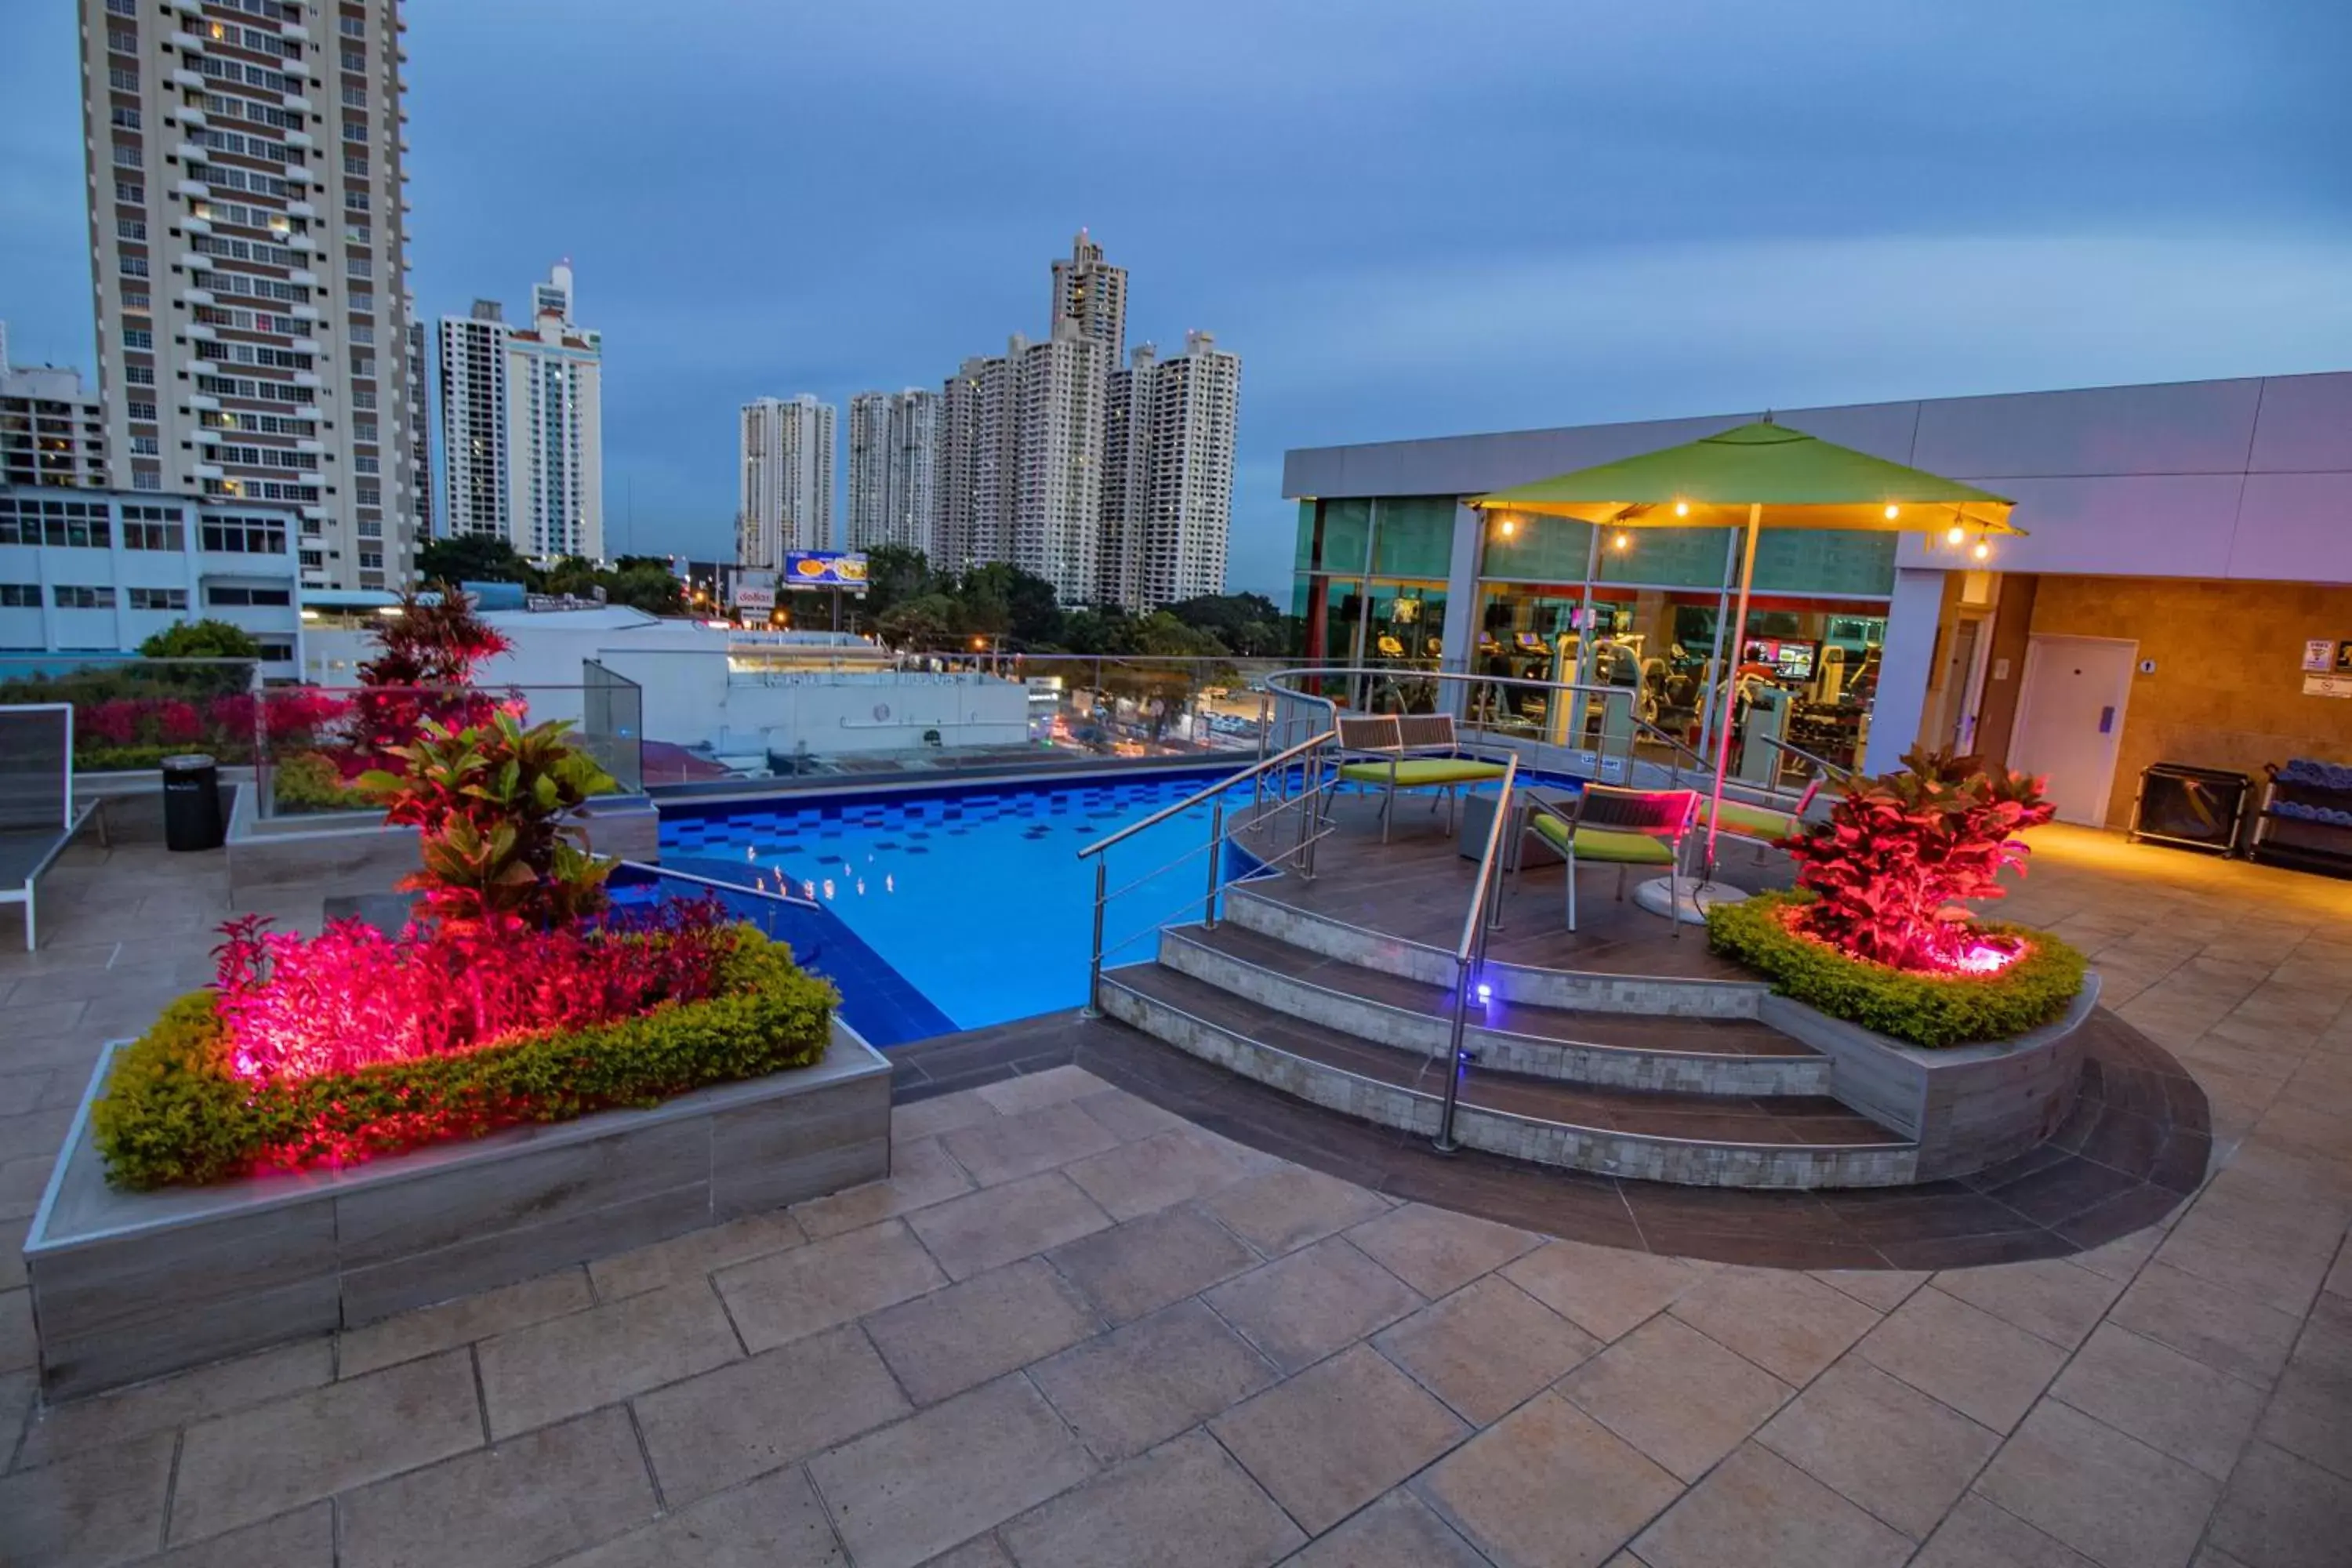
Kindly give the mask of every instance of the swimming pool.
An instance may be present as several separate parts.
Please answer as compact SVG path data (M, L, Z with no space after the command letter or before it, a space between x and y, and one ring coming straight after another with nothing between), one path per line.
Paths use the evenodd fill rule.
M1200 790L1218 774L1192 773L1129 780L967 787L931 793L802 801L792 797L715 806L664 805L661 835L663 867L742 886L773 886L778 878L821 906L814 922L784 915L772 928L845 992L844 1016L873 1043L884 1045L1077 1006L1086 1001L1093 913L1094 862L1078 859L1078 849ZM1206 801L1107 851L1111 901L1105 931L1106 966L1150 961L1160 924L1198 917L1206 893L1211 807ZM1246 784L1229 793L1229 809L1252 798ZM1227 875L1247 868L1229 859Z

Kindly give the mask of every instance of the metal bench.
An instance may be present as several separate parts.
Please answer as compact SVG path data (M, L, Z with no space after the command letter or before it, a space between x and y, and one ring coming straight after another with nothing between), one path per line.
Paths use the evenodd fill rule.
M38 879L98 808L95 802L75 808L72 784L72 710L69 704L0 705L0 901L24 904L26 950L34 951L37 940L34 899Z

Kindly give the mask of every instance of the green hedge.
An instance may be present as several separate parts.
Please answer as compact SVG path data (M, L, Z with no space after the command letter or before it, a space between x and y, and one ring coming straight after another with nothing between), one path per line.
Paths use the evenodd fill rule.
M1771 980L1775 990L1827 1015L1921 1047L1940 1047L2011 1037L2061 1017L2081 988L2086 966L2083 954L2047 933L2001 922L1982 922L1976 928L1986 935L2016 937L2028 943L2027 954L2003 973L1991 976L1916 974L1851 957L1787 929L1781 911L1807 900L1803 895L1775 893L1712 907L1706 916L1711 948Z
M721 994L703 1001L663 1006L643 1016L572 1032L527 1037L464 1054L386 1063L347 1073L257 1087L229 1071L226 1035L209 989L181 997L113 1064L105 1096L91 1108L94 1133L114 1184L133 1190L213 1182L246 1173L265 1161L300 1163L335 1154L356 1157L471 1136L522 1121L562 1121L615 1107L649 1107L694 1089L810 1065L824 1057L837 991L793 963L788 949L747 928L738 949L724 961Z

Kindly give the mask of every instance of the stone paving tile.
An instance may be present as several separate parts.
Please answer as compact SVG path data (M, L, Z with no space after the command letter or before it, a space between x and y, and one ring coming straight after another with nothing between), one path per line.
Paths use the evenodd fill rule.
M476 1347L492 1436L502 1437L710 1369L744 1353L709 1281L698 1278L491 1337Z
M807 1238L797 1221L787 1212L761 1213L590 1262L586 1268L598 1300L610 1300L666 1286L699 1280L718 1268L798 1247Z
M1108 1227L1113 1222L1062 1172L1051 1172L983 1189L914 1213L907 1222L950 1279L960 1279L1054 1247Z
M1678 1496L1681 1482L1556 1394L1546 1393L1440 1461L1414 1487L1454 1530L1498 1563L1599 1565Z
M1685 1481L1695 1481L1766 1421L1791 1392L1787 1384L1673 1318L1661 1316L1582 1364L1560 1383L1560 1392L1598 1420Z
M1104 1080L1083 1068L1068 1064L1040 1072L1024 1074L979 1088L971 1092L1003 1114L1016 1115L1043 1107L1097 1094L1110 1088Z
M1330 1237L1204 1292L1207 1304L1285 1371L1297 1371L1421 1307L1423 1299L1340 1237Z
M37 1364L38 1350L28 1290L23 1288L0 1292L0 1373L32 1367Z
M288 1514L166 1552L159 1557L142 1560L142 1568L335 1568L334 1505L322 1501Z
M600 1541L654 1518L657 1503L627 1413L610 1407L360 1489L338 1499L341 1568L432 1568L460 1563L470 1568L521 1568Z
M982 1186L991 1186L1035 1174L1118 1145L1118 1138L1076 1104L1065 1100L1019 1114L969 1125L941 1134L941 1142L948 1153Z
M858 1568L911 1568L1076 1484L1095 1472L1092 1459L1026 1379L1015 1373L823 1454L809 1463L809 1473Z
M0 1561L12 1568L94 1568L131 1560L154 1552L163 1541L167 1487L172 1477L176 1436L163 1431L106 1447L83 1450L48 1467L0 1478Z
M1303 1543L1307 1538L1241 1467L1207 1434L1193 1431L1096 1478L1003 1526L1001 1538L1021 1568L1265 1568Z
M351 1377L590 1307L596 1301L586 1270L574 1267L457 1300L401 1314L341 1333L334 1362L341 1375Z
M2080 1345L2121 1292L2123 1283L2061 1258L1945 1271L1936 1278L1937 1289L2068 1350Z
M790 1212L810 1237L819 1238L861 1228L970 1191L974 1184L935 1139L900 1140L893 1142L890 1177L803 1203Z
M1856 1352L1875 1366L1998 1432L2007 1433L2017 1425L2059 1369L2064 1357L2053 1345L1930 1287L1916 1294L1857 1343Z
M707 1563L719 1568L848 1568L823 1507L803 1472L797 1468L782 1470L669 1513L658 1522L561 1561L551 1568L683 1568Z
M2323 1297L2307 1323L2261 1421L2260 1435L2265 1441L2343 1477L2352 1479L2352 1305L2336 1297Z
M162 1431L330 1383L334 1372L332 1342L320 1336L119 1392L47 1407L28 1423L16 1458L16 1468L30 1468L75 1453Z
M1816 1270L1811 1276L1880 1313L1891 1312L1932 1277L1927 1272L1887 1270Z
M2221 1489L2195 1468L2054 1400L2037 1405L1977 1483L1988 1500L2108 1568L2175 1568L2189 1562Z
M1100 1326L1096 1315L1068 1282L1043 1259L1030 1258L883 1310L865 1320L865 1329L886 1363L917 1405L928 1405L1044 1358L1091 1336Z
M2090 1560L1980 1497L1972 1493L1959 1501L1913 1561L1912 1568L2097 1568Z
M2228 1475L2263 1409L2262 1391L2151 1340L2107 1323L2096 1330L2051 1387L2052 1396L2221 1481Z
M1399 1488L1318 1539L1289 1561L1289 1568L1489 1568L1488 1561L1409 1490Z
M1030 1369L1030 1376L1096 1457L1108 1462L1126 1458L1229 1408L1276 1381L1276 1371L1200 1301L1187 1300L1052 1357Z
M1222 1191L1208 1200L1208 1206L1230 1228L1268 1257L1283 1255L1385 1211L1388 1202L1368 1189L1304 1167L1286 1164Z
M2307 1309L2330 1268L2336 1247L2254 1227L2243 1215L2225 1214L2200 1202L2158 1248L2156 1261L2230 1289L2298 1317Z
M1013 1561L998 1542L994 1534L979 1537L929 1561L922 1568L1016 1568Z
M717 1271L712 1279L747 1346L755 1353L856 1318L946 1284L946 1277L901 1220L893 1220Z
M319 1499L479 1447L485 1439L471 1355L457 1349L192 1426L182 1439L169 1536L176 1543L216 1534Z
M1373 1343L1379 1350L1467 1420L1479 1426L1492 1423L1601 1348L1599 1342L1502 1278L1491 1277L1476 1280L1375 1336Z
M1927 1537L1999 1447L2000 1436L1855 1357L1847 1357L1812 1383L1759 1430L1758 1440L1888 1524L1918 1540Z
M1082 1097L1077 1102L1089 1115L1124 1141L1136 1142L1161 1131L1192 1127L1184 1118L1126 1090L1114 1089Z
M1681 1297L1670 1310L1671 1314L1791 1384L1801 1384L1816 1375L1879 1321L1879 1312L1802 1273L1728 1267L1718 1270Z
M1896 1568L1908 1559L1916 1543L1771 1452L1753 1443L1740 1447L1637 1538L1633 1550L1651 1568L1748 1568L1759 1563L1804 1564L1808 1568Z
M1540 1246L1542 1238L1524 1230L1416 1203L1404 1205L1348 1231L1349 1240L1427 1298L1437 1299Z
M1504 1267L1504 1277L1604 1342L1615 1340L1671 1304L1705 1277L1702 1271L1676 1259L1558 1239Z
M1047 1259L1077 1287L1107 1321L1115 1324L1132 1321L1245 1271L1259 1262L1256 1253L1196 1206L1187 1205L1164 1209L1056 1248Z
M1210 1429L1301 1527L1318 1534L1427 1464L1467 1435L1469 1428L1370 1347L1358 1345L1259 1394L1211 1422Z
M1065 1173L1117 1220L1126 1220L1215 1192L1268 1169L1270 1157L1202 1129L1188 1127L1158 1132L1144 1139L1071 1163Z
M2342 1568L2346 1542L2352 1542L2352 1482L2259 1440L2242 1458L2210 1527L2210 1542L2254 1568Z
M957 1129L992 1121L1002 1114L976 1090L967 1090L893 1107L891 1117L894 1145L901 1141L912 1142L933 1137Z
M2267 1385L2286 1363L2301 1324L2295 1317L2157 1260L2140 1273L2111 1310L2109 1321L2186 1353L2196 1360L2258 1385Z
M848 1323L636 1397L634 1404L645 1446L667 1503L672 1507L800 1460L897 1419L913 1408L860 1328Z

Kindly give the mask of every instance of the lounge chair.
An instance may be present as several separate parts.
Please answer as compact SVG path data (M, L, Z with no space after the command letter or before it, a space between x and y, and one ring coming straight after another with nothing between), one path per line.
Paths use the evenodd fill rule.
M1448 832L1453 828L1454 795L1462 785L1502 779L1507 765L1461 755L1453 718L1448 714L1342 716L1336 721L1337 740L1343 760L1337 772L1340 781L1384 790L1381 810L1382 841L1388 842L1396 794L1401 789L1425 788L1440 791L1446 805ZM1370 759L1347 762L1349 755Z
M67 704L0 706L0 903L23 903L26 950L34 951L37 941L34 898L37 881L96 809L95 802L76 809L72 792L72 709Z
M1669 879L1670 910L1678 906L1681 849L1699 807L1699 796L1692 790L1640 791L1588 783L1566 810L1531 795L1526 830L1564 856L1567 928L1577 930L1576 874L1583 863L1615 864L1621 868L1616 897L1622 900L1627 873L1634 866L1664 868ZM1681 937L1681 921L1668 914L1673 937Z

